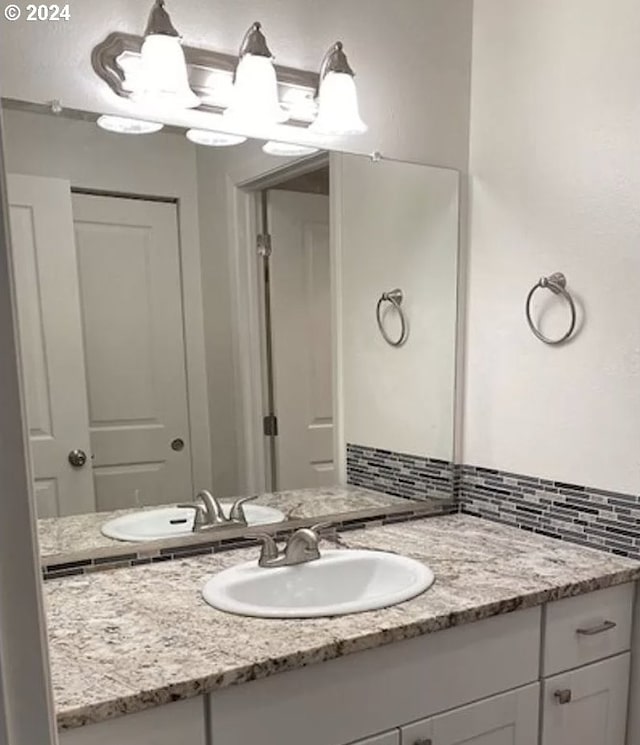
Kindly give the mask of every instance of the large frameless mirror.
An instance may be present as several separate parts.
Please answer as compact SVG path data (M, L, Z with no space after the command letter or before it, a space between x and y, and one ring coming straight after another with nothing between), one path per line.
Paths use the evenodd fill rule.
M195 550L202 544L231 543L256 530L280 531L295 524L332 521L345 525L445 509L452 501L458 241L458 173L448 170L328 151L302 155L293 147L275 147L267 154L258 140L221 148L193 143L178 129L136 136L103 131L90 116L5 100L3 110L19 332L41 549L45 566Z

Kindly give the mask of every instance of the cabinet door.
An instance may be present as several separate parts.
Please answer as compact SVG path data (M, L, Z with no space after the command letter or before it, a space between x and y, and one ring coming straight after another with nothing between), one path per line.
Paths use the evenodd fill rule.
M624 745L625 739L630 656L628 653L547 679L544 683L544 700L543 745Z
M389 732L369 738L365 740L360 740L354 743L350 745L399 745L400 741L400 737L399 730L394 730Z
M402 745L474 745L538 745L538 712L539 690L538 684L533 684L524 688L490 698L402 728Z

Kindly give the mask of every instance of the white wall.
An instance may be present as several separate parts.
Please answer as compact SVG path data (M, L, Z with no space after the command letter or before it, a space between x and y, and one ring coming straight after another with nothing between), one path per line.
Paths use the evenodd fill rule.
M452 461L453 455L457 257L458 243L458 172L388 161L376 163L361 157L335 156L332 165L333 206L337 232L338 366L343 378L338 383L339 404L343 409L343 437L345 442ZM400 287L405 295L403 305L410 327L408 342L398 349L385 343L376 324L376 305L381 293ZM393 311L384 319L389 333L396 339L400 329Z
M640 5L634 0L475 0L471 134L471 205L464 462L627 492L640 490L640 249L640 111L638 82L640 78ZM523 307L527 291L540 276L563 270L585 313L584 326L570 345L551 349L535 339L526 326ZM546 329L558 331L559 319L553 317Z
M327 48L339 38L343 40L357 75L362 112L370 127L368 134L334 143L349 150L367 153L380 149L386 156L465 169L467 161L471 22L472 0L310 0L181 0L167 6L187 44L236 54L244 32L254 20L261 20L278 63L316 71ZM0 23L0 66L4 96L42 103L59 98L66 107L92 111L118 111L128 107L92 72L90 50L114 29L142 35L153 0L84 0L71 4L71 21L56 23L17 21ZM211 123L210 116L194 113L168 116L171 123Z

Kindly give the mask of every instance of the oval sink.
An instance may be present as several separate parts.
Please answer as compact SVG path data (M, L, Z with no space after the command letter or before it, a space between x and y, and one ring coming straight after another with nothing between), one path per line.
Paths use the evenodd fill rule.
M101 529L102 534L110 538L123 541L139 542L188 535L192 533L194 510L177 507L167 507L130 513L106 522ZM280 522L285 519L284 514L278 510L273 508L254 504L244 504L244 510L249 526L261 525ZM231 504L222 504L223 510L228 517Z
M322 553L321 559L297 566L274 568L260 568L255 561L241 564L223 571L211 578L203 587L203 596L207 603L218 609L239 615L269 618L303 618L337 616L383 608L403 602L427 590L434 582L433 572L426 566L415 560L394 554L364 550L330 550Z

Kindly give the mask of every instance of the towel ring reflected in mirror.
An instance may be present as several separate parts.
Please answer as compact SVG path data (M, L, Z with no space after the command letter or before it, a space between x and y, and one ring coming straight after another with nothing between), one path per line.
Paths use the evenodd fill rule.
M402 306L404 296L401 289L397 288L388 292L384 292L379 299L377 304L376 313L377 323L381 334L385 340L390 346L397 347L403 346L407 341L409 334L409 327L407 318ZM401 325L400 335L396 340L390 337L384 325L384 320L383 316L386 303L390 303L395 309L400 317Z
M575 303L570 293L566 288L567 282L565 275L559 272L546 277L542 277L533 287L528 294L526 302L526 316L529 327L535 336L541 341L549 345L559 345L570 339L574 332L576 325L576 320L577 316ZM570 324L566 333L557 339L551 339L547 337L537 328L532 319L531 306L533 297L536 291L541 288L548 289L555 294L561 296L568 304L570 311Z

